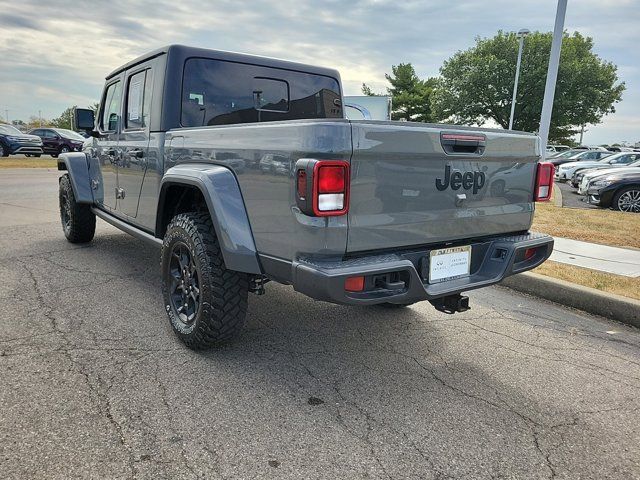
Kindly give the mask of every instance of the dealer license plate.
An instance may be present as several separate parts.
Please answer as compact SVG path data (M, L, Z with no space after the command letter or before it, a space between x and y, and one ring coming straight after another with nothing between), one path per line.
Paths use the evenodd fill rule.
M461 246L434 250L430 252L429 273L429 283L437 283L470 275L471 251L471 246Z

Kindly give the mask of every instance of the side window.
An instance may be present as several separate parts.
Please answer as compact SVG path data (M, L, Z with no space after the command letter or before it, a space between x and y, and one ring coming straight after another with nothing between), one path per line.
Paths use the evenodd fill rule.
M111 84L108 88L105 95L105 100L102 113L101 126L104 131L115 131L117 128L118 118L120 109L121 93L122 89L120 80L118 82Z
M143 128L149 126L149 119L151 99L151 84L152 74L151 70L145 70L130 77L128 83L126 117L126 128L130 129Z
M623 155L621 156L616 158L611 161L611 164L624 164L629 163L630 157L629 155Z

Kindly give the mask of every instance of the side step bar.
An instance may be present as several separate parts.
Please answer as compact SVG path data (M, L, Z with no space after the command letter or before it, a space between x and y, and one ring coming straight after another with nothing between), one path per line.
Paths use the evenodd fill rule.
M96 216L119 229L147 243L161 248L163 242L162 239L157 238L152 235L125 222L109 214L104 211L94 207L90 209Z

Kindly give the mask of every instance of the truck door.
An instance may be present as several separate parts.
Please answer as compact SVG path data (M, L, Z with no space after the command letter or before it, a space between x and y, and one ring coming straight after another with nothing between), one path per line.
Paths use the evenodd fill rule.
M100 164L102 191L102 200L98 194L98 202L105 208L115 210L118 196L118 162L120 158L118 147L121 114L122 86L122 79L118 78L108 83L105 89L99 122L100 137L96 141L97 154Z
M118 182L121 197L118 204L118 210L122 213L133 218L137 217L139 200L148 165L148 153L150 137L150 128L149 123L151 102L153 73L150 64L143 64L127 72L123 129L119 145L122 157L119 163Z

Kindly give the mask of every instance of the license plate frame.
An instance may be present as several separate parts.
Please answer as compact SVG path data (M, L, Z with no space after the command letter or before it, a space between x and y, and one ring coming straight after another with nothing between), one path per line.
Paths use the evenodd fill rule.
M450 247L429 251L429 284L440 283L469 276L470 274L472 247L471 245Z

